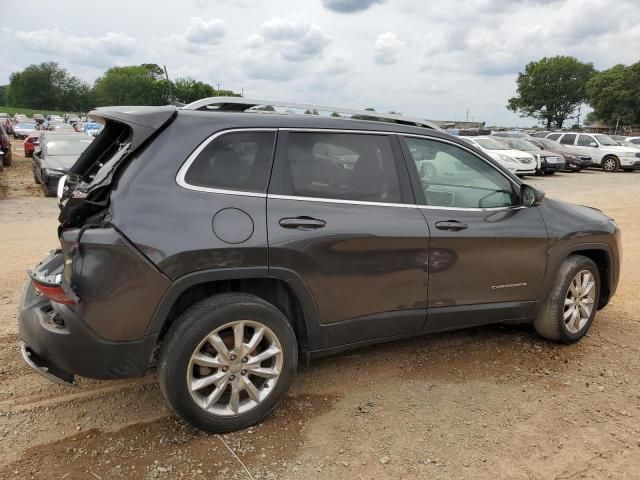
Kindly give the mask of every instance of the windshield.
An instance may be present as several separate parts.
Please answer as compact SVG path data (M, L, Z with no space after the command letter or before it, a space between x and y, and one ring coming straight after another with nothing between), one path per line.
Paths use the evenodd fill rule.
M16 128L21 129L35 129L35 123L18 123L16 126Z
M553 149L558 150L565 149L566 151L566 147L558 142L546 139L537 139L537 142L544 146L547 149Z
M52 156L61 155L80 155L87 147L91 143L92 139L88 138L82 138L80 139L57 139L48 141L46 148L47 148L47 154Z
M508 144L513 148L517 150L524 151L535 151L539 150L539 147L525 140L519 139L509 139Z
M509 150L509 147L495 140L487 138L479 139L477 137L474 141L483 148L490 150Z
M618 144L613 139L606 135L598 134L599 135L594 135L594 136L602 146L617 146Z

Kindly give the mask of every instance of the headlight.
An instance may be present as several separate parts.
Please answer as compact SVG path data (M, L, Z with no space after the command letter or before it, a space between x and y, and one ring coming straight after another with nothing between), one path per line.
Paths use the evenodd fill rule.
M499 159L506 162L515 163L517 164L519 162L517 162L513 159L512 158L502 154L498 154Z

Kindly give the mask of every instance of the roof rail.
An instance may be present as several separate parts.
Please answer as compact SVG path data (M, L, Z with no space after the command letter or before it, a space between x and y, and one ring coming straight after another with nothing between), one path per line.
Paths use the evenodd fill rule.
M197 110L230 111L240 112L261 106L267 106L309 110L314 110L328 112L336 112L340 114L365 116L372 119L389 120L399 124L428 128L436 130L442 130L437 125L429 121L396 114L390 114L367 110L360 110L311 104L286 102L282 101L249 99L242 97L208 97L193 102L181 108L185 110Z

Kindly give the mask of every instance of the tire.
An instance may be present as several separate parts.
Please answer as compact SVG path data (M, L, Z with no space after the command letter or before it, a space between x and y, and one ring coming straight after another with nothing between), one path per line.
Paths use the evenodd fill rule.
M284 314L271 304L255 296L241 293L227 293L216 295L197 302L179 317L167 334L162 345L158 366L159 383L166 400L177 415L191 425L207 432L222 433L244 429L257 423L267 416L280 402L286 394L297 369L298 350L294 331ZM234 330L230 325L237 325L242 320L247 327L242 327L244 342L242 348L252 348L246 343L253 339L257 328L264 328L264 334L257 347L250 351L236 352ZM236 387L250 381L254 386L254 395L267 395L257 401L250 397L248 389L241 390L234 410L231 392L233 383ZM188 387L201 378L211 378L220 375L222 388L211 385L192 391ZM261 375L251 375L249 365L258 365L261 371L280 372L277 378L263 379ZM256 364L251 359L275 347L275 352L279 346L280 353ZM216 358L216 366L204 367L192 357L197 354L210 360ZM207 340L216 333L224 349L217 349ZM207 408L205 401L215 395L218 390L223 394ZM228 353L226 359L221 355L221 350Z
M558 272L555 283L545 302L541 304L540 309L534 322L534 326L538 334L547 339L568 344L573 343L581 339L589 329L597 311L600 288L600 276L596 264L590 259L581 255L571 255L563 263ZM571 305L564 305L572 294L570 287L573 283L575 276L588 272L595 283L589 292L589 297L593 296L590 310L588 316L583 309L578 309L580 315L585 314L578 327L572 330L571 325L573 316L569 315L566 323L564 317Z
M34 180L34 182L37 184L41 184L41 183L36 174L34 170L33 176Z
M42 182L42 189L45 197L52 197L56 196L57 192L53 191L52 191L47 187L47 183L46 180Z
M12 152L10 151L6 153L5 154L2 159L3 166L7 167L12 165Z
M618 158L614 156L608 156L603 159L602 164L602 168L605 172L609 172L609 173L618 171L620 164Z
M546 175L553 175L557 172L553 171L548 171L550 172L546 172Z

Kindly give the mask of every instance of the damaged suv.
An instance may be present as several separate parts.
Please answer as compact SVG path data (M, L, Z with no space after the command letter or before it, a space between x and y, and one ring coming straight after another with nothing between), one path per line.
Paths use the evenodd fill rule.
M480 150L419 119L326 107L214 96L183 107L111 107L94 110L90 116L106 125L58 185L60 246L32 270L23 291L19 321L23 358L32 368L52 380L72 385L76 375L104 379L142 376L155 365L163 393L174 411L188 422L206 431L225 432L251 426L265 417L286 394L299 364L320 356L368 344L496 322L531 323L544 338L567 343L578 341L617 289L620 264L620 232L614 221L595 209L542 198L544 194L521 181ZM336 112L353 118L290 114L291 109ZM288 113L260 111L264 105L287 109Z

